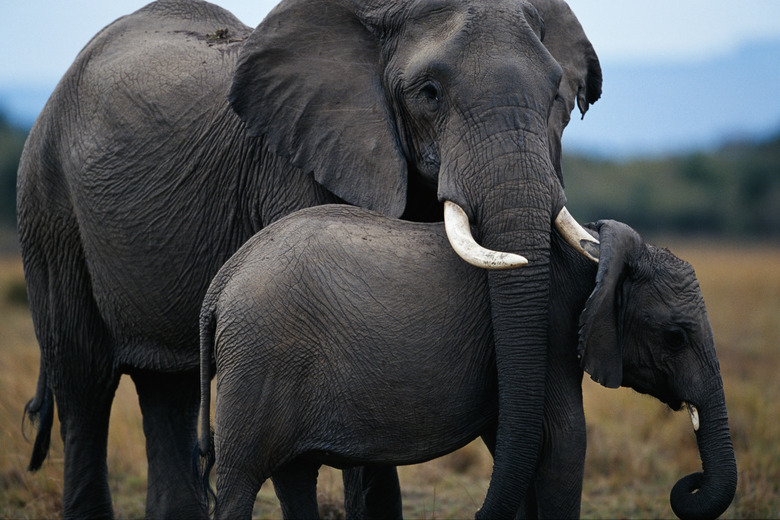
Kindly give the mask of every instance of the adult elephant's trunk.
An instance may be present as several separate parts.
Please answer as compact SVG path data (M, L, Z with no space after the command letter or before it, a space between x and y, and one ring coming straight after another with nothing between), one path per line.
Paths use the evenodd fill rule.
M729 429L724 395L721 380L717 377L715 387L711 392L703 394L707 396L697 408L698 414L698 429L696 417L692 414L703 471L686 476L677 483L671 491L670 500L671 506L676 515L683 519L705 519L716 518L726 510L733 499L737 483L737 470L733 447Z
M499 415L495 465L490 488L481 512L485 518L500 518L514 516L534 472L541 438L544 396L548 322L550 239L553 207L549 183L541 180L525 180L514 189L523 194L523 200L490 215L481 225L484 246L493 250L522 253L529 263L519 270L491 271L488 275L499 387ZM502 205L496 200L494 207Z
M547 162L534 157L522 156L515 150L512 155L518 160L503 166L513 174L508 175L491 190L481 192L484 198L470 205L471 216L477 230L477 239L483 247L519 261L515 269L491 270L488 274L498 377L499 411L496 452L493 474L485 502L478 516L486 518L513 518L528 487L536 465L542 429L547 341L550 259L550 240L553 217L564 203L562 190ZM494 269L495 265L483 265Z

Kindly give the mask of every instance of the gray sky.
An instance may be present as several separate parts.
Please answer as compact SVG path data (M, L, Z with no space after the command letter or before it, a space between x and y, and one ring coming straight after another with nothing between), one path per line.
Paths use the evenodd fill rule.
M569 0L570 5L579 18L602 61L682 61L698 59L714 53L727 52L742 43L766 39L780 39L780 0L664 0L644 1L622 0ZM46 83L53 84L60 78L78 52L96 32L119 16L132 12L145 4L144 0L32 0L27 2L4 0L0 5L0 19L3 23L5 55L0 63L0 85ZM224 0L216 2L232 12L247 25L256 26L276 2L272 0Z

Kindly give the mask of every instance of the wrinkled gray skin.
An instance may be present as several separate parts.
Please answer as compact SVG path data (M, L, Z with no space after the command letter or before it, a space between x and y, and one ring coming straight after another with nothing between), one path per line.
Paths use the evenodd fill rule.
M525 270L488 274L501 400L495 484L483 511L488 518L511 515L531 479L541 437L549 287L549 240L552 217L564 203L560 171L560 137L576 103L582 113L601 95L601 73L596 55L567 4L558 0L474 0L467 3L451 0L354 1L350 0L285 0L254 31L220 8L203 2L165 1L154 3L109 25L89 42L60 82L32 130L21 161L18 188L19 231L34 322L42 353L38 391L25 410L41 421L30 467L39 467L47 453L55 399L65 446L63 505L65 517L112 516L105 456L110 406L121 374L130 374L138 391L148 447L148 517L199 515L200 489L188 480L189 448L196 438L198 309L211 277L233 252L259 229L300 208L341 201L409 219L441 219L441 201L452 200L464 208L485 247L522 254L531 261ZM363 484L347 486L349 516L400 516L400 496L393 468L352 475ZM519 447L504 443L511 429L519 429L529 442ZM520 311L526 317L522 327L511 317ZM372 511L360 510L363 493ZM513 292L514 287L533 287L534 291Z
M320 463L341 467L373 463L397 465L422 462L457 449L481 434L494 453L499 403L488 275L456 257L447 244L442 225L405 222L349 206L325 206L297 212L254 236L218 271L206 295L201 313L201 393L201 453L209 452L210 380L216 363L217 387L214 432L218 518L249 518L259 486L271 475L286 518L317 518L316 479ZM599 265L578 255L554 233L552 241L551 290L543 448L533 487L519 516L559 518L579 516L586 438L581 390L582 366L606 387L628 386L651 395L678 411L684 401L698 406L701 422L697 435L705 473L685 477L703 484L696 494L677 489L671 505L682 518L715 518L729 506L736 487L736 470L720 374L705 306L692 267L667 251L647 244L625 224L605 220L595 225L601 245ZM526 320L521 312L513 318L521 324ZM528 443L519 434L513 442Z

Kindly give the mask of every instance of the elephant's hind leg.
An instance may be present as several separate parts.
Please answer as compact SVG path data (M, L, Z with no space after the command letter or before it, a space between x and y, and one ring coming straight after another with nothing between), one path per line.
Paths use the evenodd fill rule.
M399 481L396 468L391 466L363 466L365 467L348 468L343 471L346 516L348 520L364 519L369 520L391 520L402 519L402 500Z
M110 410L119 379L114 360L112 340L95 302L89 273L79 240L78 226L74 217L64 208L46 201L46 195L38 191L33 181L28 181L20 192L20 233L28 292L35 329L41 352L41 366L55 399L64 447L63 513L66 518L109 518L114 515L108 483L107 442Z
M319 519L316 488L320 464L302 459L295 459L274 472L272 478L276 494L280 501L284 519Z
M148 466L146 518L176 518L189 519L206 517L206 510L202 494L192 471L193 449L197 441L197 420L200 395L198 372L178 373L137 372L132 374L142 411Z
M61 434L64 445L63 513L65 518L113 518L113 509L108 482L107 447L109 416L114 393L118 384L118 377L102 386L92 386L92 391L65 392L54 390L61 423Z
M108 481L107 448L109 419L113 398L120 378L107 359L102 354L110 349L100 341L100 333L88 337L77 332L86 333L90 328L80 320L41 340L41 352L52 386L60 422L60 431L64 447L64 476L62 501L64 518L113 518L113 510Z
M257 467L262 463L254 464L255 460L244 450L239 450L238 456L241 460L235 459L230 455L225 455L224 450L220 450L216 444L216 488L217 496L214 511L214 518L218 520L248 520L252 518L253 509L257 494L266 478L257 471Z

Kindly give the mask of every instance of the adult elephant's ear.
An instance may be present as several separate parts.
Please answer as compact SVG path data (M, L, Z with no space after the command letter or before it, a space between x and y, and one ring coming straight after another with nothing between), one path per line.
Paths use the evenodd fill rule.
M380 42L358 18L348 2L336 0L283 0L264 20L245 43L238 60L229 97L229 101L252 135L265 137L272 152L290 158L292 164L308 173L313 172L316 180L345 201L397 217L404 211L407 191L407 168L381 80Z
M581 366L594 380L606 387L616 388L621 385L623 374L623 359L618 330L620 306L617 296L631 259L636 258L641 248L641 239L635 231L623 223L612 221L600 221L596 224L599 234L600 250L596 284L581 314L578 353L581 359Z
M541 16L544 26L542 42L563 69L563 75L556 100L548 120L548 143L552 162L563 186L561 166L561 136L570 119L570 115L576 103L583 117L591 104L595 103L600 98L602 91L602 76L600 64L596 53L576 17L568 5L562 0L530 0Z

